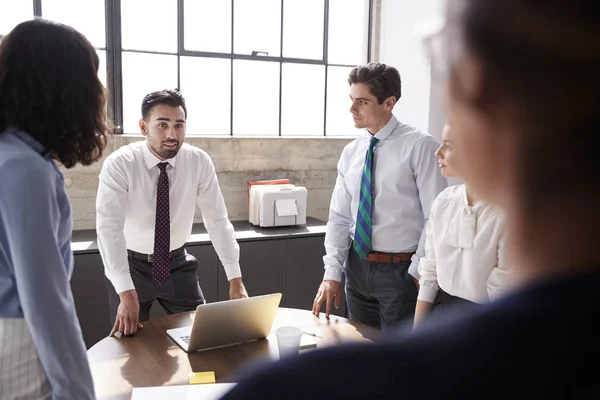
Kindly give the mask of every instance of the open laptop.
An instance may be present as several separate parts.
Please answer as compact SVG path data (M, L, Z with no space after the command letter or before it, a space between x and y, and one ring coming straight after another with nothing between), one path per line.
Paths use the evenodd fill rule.
M206 304L197 306L193 326L167 330L167 335L179 345L185 352L191 352L265 338L270 332L282 295L281 293L272 294Z

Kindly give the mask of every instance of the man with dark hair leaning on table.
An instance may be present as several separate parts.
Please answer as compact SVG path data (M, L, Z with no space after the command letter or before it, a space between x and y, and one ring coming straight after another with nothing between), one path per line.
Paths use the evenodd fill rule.
M127 335L134 334L141 325L139 321L148 320L150 308L156 299L170 313L192 311L205 302L198 280L198 260L186 252L184 246L191 234L196 205L200 208L205 226L230 282L230 299L249 297L242 282L239 261L239 249L218 182L214 166L208 154L199 148L183 143L186 131L187 108L183 97L178 89L153 92L144 98L142 104L142 118L139 122L141 133L146 139L122 147L107 158L102 167L96 205L98 246L105 266L106 282L109 293L110 318L113 324L111 335L117 332Z

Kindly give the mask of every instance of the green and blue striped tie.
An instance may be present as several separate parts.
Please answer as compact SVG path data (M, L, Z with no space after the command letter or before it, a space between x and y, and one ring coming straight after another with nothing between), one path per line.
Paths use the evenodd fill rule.
M365 259L367 255L372 249L371 237L372 229L372 211L373 207L372 184L372 170L374 154L373 149L379 140L373 136L370 140L370 144L366 155L360 187L360 198L356 220L355 232L353 245L355 250L361 258Z

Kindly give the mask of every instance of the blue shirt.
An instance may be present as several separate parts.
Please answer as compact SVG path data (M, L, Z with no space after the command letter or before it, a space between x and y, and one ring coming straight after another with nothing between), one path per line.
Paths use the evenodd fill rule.
M52 160L41 155L43 146L27 134L13 129L9 129L0 134L0 318L24 318L33 338L41 363L50 383L54 399L95 399L91 374L69 282L73 268L73 258L71 250L71 238L72 226L70 202L64 188L63 177Z
M389 253L407 253L416 251L420 255L425 242L425 224L428 219L431 206L435 199L447 186L447 181L441 174L435 153L440 144L432 136L416 128L400 122L392 115L387 124L374 135L379 140L374 149L373 171L372 183L373 187L372 234L372 250ZM351 241L354 235L359 204L361 183L366 154L372 135L365 129L359 137L345 147L338 163L338 175L332 196L325 240L326 255L323 259L325 267L324 280L333 280L341 282L343 267L347 260ZM418 279L419 255L414 255L408 272Z

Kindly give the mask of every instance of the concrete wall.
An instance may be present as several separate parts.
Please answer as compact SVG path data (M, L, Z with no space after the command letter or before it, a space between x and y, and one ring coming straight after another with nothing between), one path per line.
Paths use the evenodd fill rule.
M308 191L307 208L307 216L327 220L330 199L337 173L335 168L343 147L352 140L345 138L296 138L276 137L272 138L188 137L186 142L206 150L213 160L231 220L248 220L248 210L246 186L247 181L283 178L289 178L293 184L306 187ZM74 225L74 229L95 229L95 201L98 184L98 175L102 165L101 161L87 167L78 166L70 170L63 170L65 177L65 185L72 201ZM145 140L141 137L114 136L106 153L128 143L139 140ZM196 221L201 222L200 212L196 213Z

